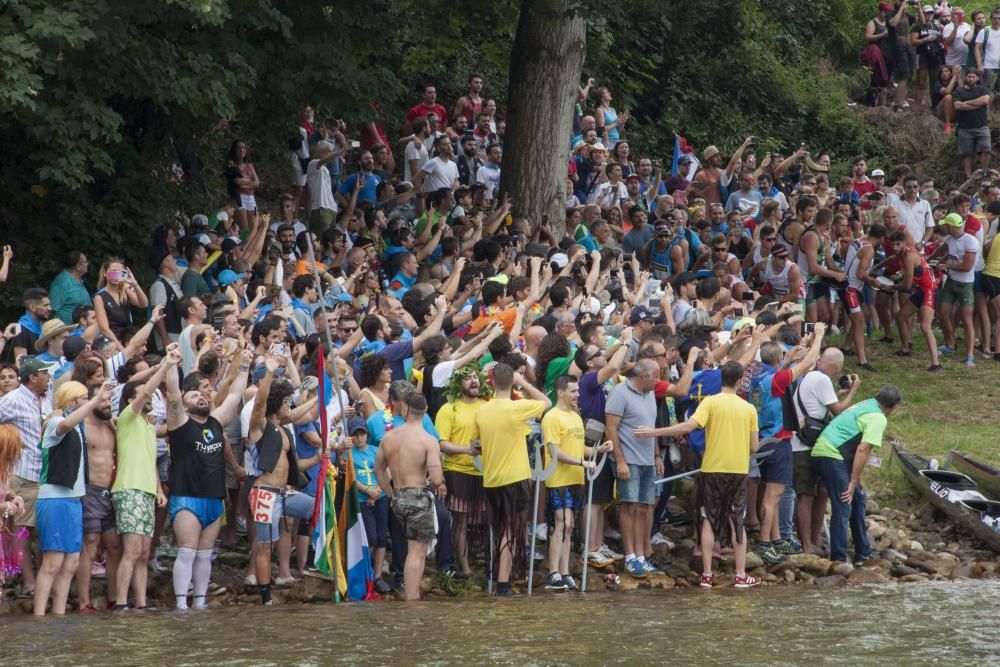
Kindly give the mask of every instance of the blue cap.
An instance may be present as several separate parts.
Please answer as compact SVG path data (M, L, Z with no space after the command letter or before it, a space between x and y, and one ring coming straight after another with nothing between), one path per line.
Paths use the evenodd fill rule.
M355 416L348 420L348 433L352 435L359 431L363 431L367 432L367 428L365 420L363 418Z
M217 275L217 281L221 287L225 287L235 282L240 279L239 275L230 269L224 269Z

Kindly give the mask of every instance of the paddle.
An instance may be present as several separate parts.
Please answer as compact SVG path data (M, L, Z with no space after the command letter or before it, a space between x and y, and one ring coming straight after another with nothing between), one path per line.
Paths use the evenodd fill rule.
M692 476L700 473L702 469L695 469L697 470L690 471L659 479L654 481L654 484L661 484L683 478ZM767 451L754 453L750 457L751 461L760 463L759 461L770 456L774 453L774 450L769 450Z

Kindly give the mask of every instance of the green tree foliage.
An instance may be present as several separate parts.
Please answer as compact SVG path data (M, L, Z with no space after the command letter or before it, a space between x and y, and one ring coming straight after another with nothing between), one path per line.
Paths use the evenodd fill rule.
M520 2L457 3L440 0L374 0L364 4L311 0L6 0L0 7L0 238L16 247L15 270L1 297L14 308L21 288L49 279L66 248L79 247L96 259L121 254L142 274L150 230L159 224L219 206L223 193L220 172L229 143L239 137L251 145L269 196L287 185L285 150L304 104L312 104L322 116L357 123L374 118L376 104L394 141L421 82L436 82L440 101L450 109L473 71L486 77L486 92L504 110L510 54ZM636 152L669 158L673 130L686 135L699 149L713 142L726 152L751 132L761 137L762 148L796 148L800 140L843 161L857 151L880 152L881 139L847 103L862 79L856 57L871 0L822 0L804 5L787 0L636 0L618 5L580 0L579 11L589 20L585 72L612 88L617 109L632 108L636 120L626 130ZM194 152L203 160L207 193L180 176L179 154Z

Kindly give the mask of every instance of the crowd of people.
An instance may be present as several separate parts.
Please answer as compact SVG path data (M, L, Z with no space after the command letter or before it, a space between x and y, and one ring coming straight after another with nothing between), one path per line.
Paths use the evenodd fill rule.
M429 553L442 575L463 581L481 567L500 597L512 595L529 559L544 561L546 590L576 590L580 562L640 578L664 576L662 525L694 521L703 563L700 584L712 588L714 558L732 548L738 589L761 583L745 566L748 549L770 566L804 551L862 563L872 555L865 531L862 473L902 395L892 383L867 391L845 362L879 378L865 346L898 342L897 357L914 356L914 321L926 339L930 372L939 372L956 349L961 324L964 363L1000 358L1000 252L992 247L1000 216L1000 172L980 171L950 191L903 165L874 170L858 155L847 175L832 174L828 153L758 153L751 136L725 161L715 146L677 156L677 173L664 173L662 159L632 154L627 139L628 113L614 110L611 93L591 80L579 88L567 173L565 224L514 215L502 192L504 119L486 97L483 78L474 75L450 114L428 84L405 119L405 136L393 145L379 122L354 129L304 110L298 138L289 143L290 189L268 205L246 143L235 141L226 162L227 195L219 209L155 229L146 258L157 278L146 286L121 258L106 258L95 272L83 249L72 249L52 283L24 291L24 315L0 336L6 362L0 365L0 577L41 614L65 614L74 579L78 610L91 612L92 577L104 576L113 610L149 609L147 572L171 573L176 609L206 607L218 550L248 546L247 588L270 605L272 588L292 585L312 567L311 525L320 469L330 460L350 475L337 475L337 497L357 494L378 592L417 600ZM699 469L694 497L674 504L672 475ZM531 479L536 451L550 474L544 482ZM3 270L29 271L7 248ZM531 530L548 554L531 550Z

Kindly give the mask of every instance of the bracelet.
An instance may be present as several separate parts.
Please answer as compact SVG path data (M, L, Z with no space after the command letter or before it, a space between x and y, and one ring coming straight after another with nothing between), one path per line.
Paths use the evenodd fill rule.
M249 370L250 366L248 365L241 364L239 367L239 371L244 372L250 371Z

